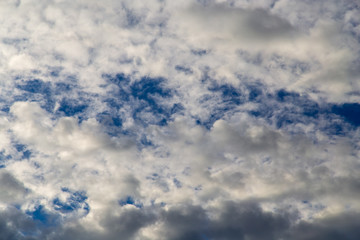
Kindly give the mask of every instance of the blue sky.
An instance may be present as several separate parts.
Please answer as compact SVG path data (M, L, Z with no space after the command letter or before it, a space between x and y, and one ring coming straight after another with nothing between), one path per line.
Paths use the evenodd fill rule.
M0 239L54 239L195 240L343 239L354 240L360 235L359 171L360 143L360 5L357 1L229 0L186 0L182 1L156 0L87 1L79 0L5 0L0 3L0 149Z

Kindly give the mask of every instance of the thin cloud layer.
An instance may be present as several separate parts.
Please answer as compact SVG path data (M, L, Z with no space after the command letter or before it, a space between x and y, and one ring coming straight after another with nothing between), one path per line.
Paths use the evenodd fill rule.
M183 1L90 1L74 0L34 1L8 0L0 3L0 18L2 25L0 32L0 239L123 239L127 240L178 239L252 239L356 239L359 234L359 138L360 88L359 83L360 7L356 1L225 1L221 0Z

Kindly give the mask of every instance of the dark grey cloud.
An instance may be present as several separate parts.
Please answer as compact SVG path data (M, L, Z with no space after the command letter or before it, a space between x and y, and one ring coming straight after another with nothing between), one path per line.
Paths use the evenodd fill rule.
M289 228L291 224L297 216L286 212L275 214L263 211L256 203L252 202L242 203L226 202L219 218L213 225L212 231L210 230L216 239L222 239L252 239L256 240L269 239L278 239L282 232Z
M255 240L296 239L294 240L317 239L321 240L330 239L347 239L352 240L357 238L359 234L359 219L360 215L357 213L348 213L336 215L322 219L308 222L304 221L298 222L299 216L299 212L278 209L278 213L271 213L262 210L256 202L244 202L238 203L229 201L221 204L221 207L215 210L220 214L214 218L210 218L207 211L199 206L185 206L182 208L172 209L162 214L162 220L165 222L163 239L188 239L195 240L199 239L230 240L234 239L239 240L244 239Z
M297 217L296 213L292 213L284 212L276 214L263 211L256 202L236 202L228 201L221 203L221 205L209 212L200 206L184 206L180 208L169 209L171 210L162 213L162 219L165 225L164 227L165 235L164 239L189 239L194 240L201 239L232 240L250 239L254 240L273 239L278 239L283 233L289 229L291 225ZM216 217L210 217L215 214Z
M311 223L302 221L292 228L291 232L284 235L289 239L300 240L312 239L321 240L336 240L340 239L353 240L358 239L360 232L360 213L346 213L344 214L337 215L323 219L317 220Z
M167 210L156 208L127 208L122 210L119 216L115 216L114 211L109 211L100 220L101 231L75 222L68 226L60 226L56 227L50 226L37 227L36 222L16 208L0 212L0 239L8 240L15 239L49 239L53 240L78 239L96 240L100 239L113 240L121 238L125 240L148 239L140 232L145 228L156 229L155 233L156 239L193 240L211 239L216 240L265 240L288 239L303 240L307 239L332 240L339 239L354 240L358 238L360 216L357 212L341 213L320 219L307 221L299 220L299 211L278 208L275 213L263 210L255 200L243 202L225 201L214 207L205 208L198 205L184 204Z
M0 212L0 240L31 240L37 239L38 233L39 235L40 230L36 228L36 224L32 220L31 218L18 209L14 207L10 207Z

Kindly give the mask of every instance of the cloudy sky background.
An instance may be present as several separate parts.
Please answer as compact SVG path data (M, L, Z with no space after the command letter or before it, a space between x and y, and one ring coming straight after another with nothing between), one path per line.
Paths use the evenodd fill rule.
M121 0L1 0L0 8L0 239L45 239L204 240L357 239L360 234L360 143L360 4L355 0L321 0L311 1L275 0L181 0Z

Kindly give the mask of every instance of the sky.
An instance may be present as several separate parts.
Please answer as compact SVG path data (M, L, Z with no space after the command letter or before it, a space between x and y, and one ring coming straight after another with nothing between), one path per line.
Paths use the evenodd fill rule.
M0 7L0 240L83 240L286 240L357 240L360 235L360 4L357 0L178 0L1 0Z

